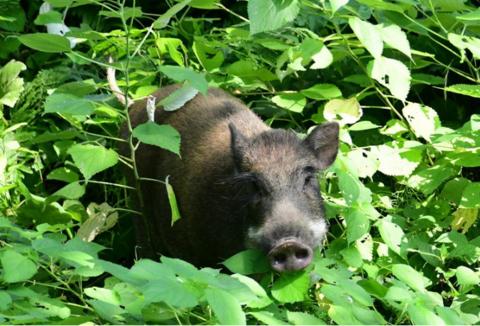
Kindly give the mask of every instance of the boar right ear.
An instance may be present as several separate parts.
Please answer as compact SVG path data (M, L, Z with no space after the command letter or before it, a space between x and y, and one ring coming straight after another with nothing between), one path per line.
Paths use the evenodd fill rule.
M247 138L237 129L233 123L229 123L229 127L231 136L231 149L233 157L236 170L239 171L241 170L242 163L244 159L244 155L245 149L247 145Z
M318 126L310 133L304 141L307 145L307 146L313 150L320 164L320 168L324 169L331 165L334 162L337 155L339 143L339 125L334 122L329 122Z

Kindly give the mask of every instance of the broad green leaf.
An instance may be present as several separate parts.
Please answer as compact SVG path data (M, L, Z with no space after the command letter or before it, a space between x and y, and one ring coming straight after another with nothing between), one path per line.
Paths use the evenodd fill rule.
M417 291L421 292L425 291L425 288L431 284L430 280L414 269L410 266L403 264L396 264L392 265L392 274L413 289Z
M171 211L171 226L173 226L181 217L176 198L174 190L172 186L169 182L168 178L167 176L165 183L168 198Z
M365 48L369 51L374 58L380 58L382 54L383 50L383 44L382 37L376 26L366 21L363 21L357 17L353 17L348 20L350 26L354 32L357 37Z
M370 228L370 222L369 218L361 209L355 208L351 208L346 212L345 218L347 225L347 237L348 243L352 243L359 239L363 237L369 232Z
M364 120L362 121L360 121L349 127L348 130L353 131L361 131L375 129L380 128L381 126L371 122L372 121Z
M179 109L184 106L187 102L191 100L198 94L198 90L190 85L189 83L185 83L183 86L167 96L157 103L157 106L162 106L165 111L174 111Z
M469 229L476 221L478 217L479 212L479 208L464 208L460 207L452 214L454 218L451 223L452 229L466 233Z
M0 259L2 266L3 272L2 276L4 282L9 283L23 282L29 279L37 273L37 265L30 259L12 249L8 249L0 253L1 257Z
M404 33L398 25L392 25L386 26L382 25L376 25L381 35L383 41L389 46L396 49L404 54L411 59L411 54L410 45L405 32Z
M414 299L414 295L411 291L406 288L394 285L390 287L389 287L384 297L385 300L392 302L402 302L400 303L410 302Z
M10 306L12 302L12 298L11 297L6 291L2 290L0 290L0 311L4 311L7 310Z
M458 206L462 197L462 193L465 188L470 182L468 179L462 178L456 178L447 182L443 188L439 196L440 199L445 200Z
M353 316L359 320L363 325L382 325L386 324L386 322L380 314L376 311L371 309L363 308L362 306L354 305L353 306L352 310L353 312Z
M61 13L57 11L50 11L38 15L36 19L34 20L34 24L39 25L43 25L55 23L59 24L63 24L63 17Z
M452 308L437 306L435 309L439 317L443 320L445 324L450 325L461 325L465 324L465 321L461 319L456 311Z
M227 73L231 75L237 76L245 80L254 80L269 81L276 80L277 76L264 67L259 67L255 62L248 60L239 60L229 65L226 69Z
M100 10L98 13L99 15L111 18L123 18L124 21L128 20L132 18L137 18L142 16L142 11L140 7L122 7L122 10Z
M138 139L143 143L160 147L170 151L180 156L180 135L177 130L169 125L159 125L154 122L148 122L139 125L133 130L132 135Z
M319 52L318 52L312 56L313 63L310 67L310 69L324 69L328 67L333 61L333 56L329 49L324 45Z
M363 264L363 260L361 255L358 249L354 246L350 246L338 252L342 255L344 261L350 266L356 268L360 268Z
M46 178L48 180L54 180L63 181L69 183L76 182L79 178L77 173L70 169L65 167L61 167L56 169L55 169L48 174Z
M403 121L396 119L390 119L380 131L380 133L391 137L396 139L401 138L402 134L403 134L409 131L407 124Z
M446 91L459 94L477 98L480 98L480 85L466 84L455 84L444 88L445 90Z
M302 94L307 97L316 100L322 100L335 98L343 96L342 95L340 89L336 86L332 84L315 84L315 85L301 91L301 95Z
M220 324L227 325L246 325L246 319L245 314L242 309L240 304L235 297L235 296L223 290L214 288L207 288L205 291L205 295L208 302Z
M287 318L289 322L290 322L294 325L327 325L324 321L320 319L315 316L305 312L296 312L287 310L286 313Z
M474 132L480 131L480 115L478 114L473 114L470 119L470 122L471 130Z
M420 170L409 177L407 184L412 188L420 191L426 195L428 195L435 191L443 182L459 173L459 168L445 163L438 162L438 164L428 168Z
M331 3L332 10L334 13L340 9L342 7L346 5L349 1L350 0L330 0L330 5Z
M380 163L378 170L386 175L395 176L409 176L422 161L422 148L420 143L412 142L395 142L393 143L376 146L372 146L371 151L376 156Z
M465 60L466 56L465 50L468 49L472 54L475 59L480 59L480 38L471 36L455 34L456 33L449 33L448 38L449 42L459 49L461 54L461 59L462 63Z
M280 107L293 112L300 113L302 112L306 104L306 100L304 96L302 94L298 93L293 93L295 94L285 94L274 96L271 101Z
M217 4L220 3L220 0L192 0L189 5L189 6L193 8L204 9L218 9L218 8Z
M347 99L333 99L327 102L325 106L323 114L326 120L331 121L336 121L342 125L348 124L352 124L356 122L360 119L363 114L363 110L362 110L358 101L355 97Z
M37 33L33 34L23 34L18 38L21 43L35 50L43 52L52 53L56 53L69 52L71 49L69 40L66 37L58 35L43 33Z
M259 311L249 312L248 314L254 317L254 318L267 325L291 325L280 318L280 316L278 316L271 312L265 310L263 311Z
M406 242L405 235L401 227L396 224L386 220L387 219L382 219L377 222L376 225L384 242L388 247L388 248L402 257L406 259L406 252L401 250L402 242Z
M72 157L75 164L82 173L85 179L89 179L96 174L117 164L118 160L118 154L114 150L106 148L102 146L89 144L75 144L67 151Z
M333 304L328 309L328 314L331 319L337 324L340 325L357 325L362 324L359 320L354 317L352 310L352 306L344 306Z
M171 279L175 279L175 273L168 267L164 264L148 259L141 259L136 262L132 267L130 271L132 276L137 278L142 279L147 281L157 279L163 279L167 278Z
M164 302L176 308L192 308L198 304L197 296L193 289L189 288L186 283L180 282L175 279L166 279L157 279L149 281L142 289L144 296L146 302Z
M56 196L65 198L70 199L78 199L82 197L85 193L85 186L76 181L69 184L63 187L51 195L51 197L55 197Z
M10 60L7 64L0 69L0 109L2 104L10 107L14 107L20 95L24 88L23 86L24 84L23 78L18 77L21 71L24 71L27 67L21 62L13 60Z
M258 299L247 302L247 306L251 308L263 308L271 304L272 302L264 288L253 279L249 277L239 274L233 274L232 277L236 279L248 287L250 290Z
M457 279L457 283L460 285L465 286L473 285L474 286L480 284L480 276L478 272L476 272L469 268L464 266L458 266L455 273Z
M300 7L298 0L250 0L247 6L250 23L250 34L255 34L275 30L293 21L299 13Z
M480 182L474 182L469 184L465 187L463 191L462 196L459 207L464 208L480 208Z
M117 223L118 219L118 212L109 205L105 203L99 205L95 203L90 203L87 208L88 217L81 225L77 232L76 236L82 240L88 242L93 241L97 235L113 227Z
M429 141L432 134L441 126L440 121L438 115L435 110L427 106L416 103L410 103L402 109L402 112L416 136L421 137L428 141Z
M54 113L67 114L77 116L85 116L89 115L93 113L95 109L95 105L87 99L75 96L75 95L63 93L55 93L46 98L45 104L45 113Z
M281 274L279 278L275 281L272 287L271 293L274 298L279 301L283 303L288 303L299 302L305 300L306 295L310 285L310 281L309 274L303 271L301 272L289 273L285 273Z
M379 165L379 161L377 160L376 156L371 154L370 152L363 149L358 148L352 150L348 152L347 157L351 162L352 167L356 168L356 174L361 178L372 177L378 169Z
M223 264L232 272L246 275L266 272L271 269L264 253L258 250L250 249L238 253L224 261Z
M477 10L465 13L465 14L458 15L457 14L455 18L461 21L466 22L471 22L480 21L480 8L477 9Z
M387 2L383 0L358 0L356 1L367 6L370 8L378 10L383 10L396 12L400 13L404 13L406 11L401 6L393 3Z
M207 40L202 37L196 36L192 48L194 53L204 68L208 71L212 71L220 67L224 61L225 57L223 51L221 51L217 48L212 45L208 44Z
M195 71L190 68L188 68L177 66L164 65L159 68L161 72L171 79L180 82L188 81L189 85L199 90L201 93L206 94L208 89L208 83L205 78L204 74Z
M402 62L397 60L379 56L372 61L369 65L369 69L371 65L371 77L387 88L388 88L392 95L399 100L405 101L410 90L410 82L411 78L409 69Z
M25 26L26 20L26 16L23 7L18 0L7 0L2 2L0 6L0 17L4 18L0 20L0 29L11 32L23 32Z
M431 310L425 306L419 303L408 305L407 311L412 322L417 325L445 325L444 321Z
M71 221L72 217L65 209L56 202L50 203L44 198L38 196L32 195L30 199L26 200L17 210L18 219L21 223L28 224L34 224L47 223L52 225L57 224L65 224Z
M84 293L88 296L94 299L95 299L115 305L120 305L120 299L117 293L109 289L97 287L92 287L84 289Z
M161 29L165 27L169 24L170 19L187 6L191 1L192 0L185 0L183 1L178 3L169 8L169 9L153 22L153 27L157 29Z
M435 75L420 73L412 73L412 84L416 84L435 85L444 85L445 81L445 79L441 77Z

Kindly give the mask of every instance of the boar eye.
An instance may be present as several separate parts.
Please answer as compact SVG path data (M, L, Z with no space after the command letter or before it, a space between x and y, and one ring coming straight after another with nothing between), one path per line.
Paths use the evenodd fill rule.
M316 170L314 167L308 166L304 168L304 174L305 178L304 181L304 185L305 187L313 184L316 179Z

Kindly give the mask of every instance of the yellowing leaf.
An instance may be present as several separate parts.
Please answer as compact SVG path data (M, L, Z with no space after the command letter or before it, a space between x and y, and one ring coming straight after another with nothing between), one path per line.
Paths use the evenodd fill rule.
M326 120L331 121L336 121L342 125L348 124L352 124L358 121L362 117L363 112L358 101L355 97L348 99L334 99L329 101L325 106L323 114Z

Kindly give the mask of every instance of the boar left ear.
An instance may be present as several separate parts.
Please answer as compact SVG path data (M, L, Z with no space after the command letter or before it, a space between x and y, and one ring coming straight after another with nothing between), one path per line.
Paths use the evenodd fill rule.
M228 128L229 126L231 137L231 149L235 166L238 172L241 170L242 163L244 160L244 153L248 142L246 137L239 131L233 123L229 123Z
M339 143L339 125L334 122L329 122L318 126L308 135L304 142L309 148L313 150L320 164L320 168L324 169L331 165L334 162L337 155Z

